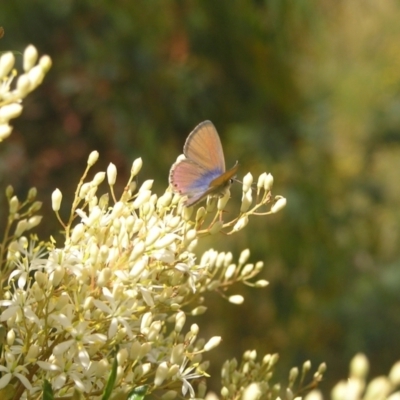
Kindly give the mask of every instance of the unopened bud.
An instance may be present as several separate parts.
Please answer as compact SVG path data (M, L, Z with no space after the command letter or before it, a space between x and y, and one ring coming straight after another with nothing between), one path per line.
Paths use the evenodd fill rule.
M237 221L233 228L234 233L235 232L239 231L245 227L248 223L248 216L246 215L244 215Z
M22 105L18 103L10 103L12 104L7 104L2 106L0 109L0 120L4 122L8 122L9 120L17 117L21 114L22 110Z
M270 191L273 185L273 180L274 182L273 176L269 173L265 176L264 181L264 189L266 192Z
M213 337L205 344L204 349L206 351L208 351L218 346L220 343L222 339L222 338L218 336L214 336L216 337Z
M99 157L99 155L98 151L92 151L89 156L88 159L87 163L89 166L93 166L97 161Z
M132 163L131 174L132 176L136 176L139 172L142 167L143 163L142 158L136 158L138 159L134 160L133 165Z
M282 209L286 206L287 202L286 198L285 198L281 196L276 196L275 199L275 201L270 210L272 213L276 213Z
M228 298L228 299L230 303L240 305L238 304L242 304L244 301L244 297L240 295L233 295Z
M222 221L216 221L209 230L209 233L212 235L217 233L220 232L224 225Z
M252 201L252 191L250 188L247 192L243 192L242 201L240 211L242 213L246 212L250 208Z
M52 196L52 207L53 211L57 212L59 211L62 199L62 194L60 190L58 189L57 189L53 191Z
M36 49L33 45L29 45L25 50L24 52L23 61L23 68L25 72L28 72L35 64L38 58L38 53Z
M0 79L8 75L9 71L10 72L13 67L15 62L15 58L13 54L10 52L8 52L3 54L0 58Z
M30 81L27 75L26 74L22 74L18 79L17 81L16 88L19 93L21 97L24 97L29 93L31 85Z
M41 57L39 61L39 64L43 71L46 72L50 69L52 65L52 61L50 57L47 55L45 55Z
M224 210L225 207L230 198L230 189L226 190L223 196L218 199L217 205L217 209L220 211Z
M115 184L117 175L117 171L116 166L112 163L110 163L107 169L107 175L108 183L111 187L112 186Z
M253 181L253 177L251 173L248 173L244 176L243 181L243 185L242 189L244 193L248 192L251 188Z
M97 172L92 181L92 183L94 186L98 186L104 181L105 177L106 174L103 172Z

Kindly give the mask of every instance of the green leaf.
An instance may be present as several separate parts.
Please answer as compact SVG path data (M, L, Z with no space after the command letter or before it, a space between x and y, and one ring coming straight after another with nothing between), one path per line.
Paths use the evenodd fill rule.
M54 394L50 383L49 383L46 379L43 384L43 400L54 400Z
M147 392L148 386L149 385L142 385L144 386L139 386L132 390L129 394L127 400L143 400Z
M112 391L114 387L117 373L117 369L118 365L117 359L115 356L114 360L110 374L102 398L102 400L107 400L111 397Z

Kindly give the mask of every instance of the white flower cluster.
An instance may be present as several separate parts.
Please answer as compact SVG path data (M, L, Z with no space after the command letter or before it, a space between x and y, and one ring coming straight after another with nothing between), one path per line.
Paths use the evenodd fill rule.
M51 59L47 56L43 56L38 60L38 54L36 48L30 44L25 50L23 56L23 68L25 73L19 76L16 82L15 88L10 87L17 74L15 69L13 69L15 62L15 55L11 52L6 52L0 56L0 142L8 137L12 132L12 128L9 124L10 120L17 117L21 114L22 110L21 100L24 98L38 86L42 83L43 78L51 66Z
M240 363L235 359L230 360L225 362L222 369L222 386L221 394L223 399L234 399L251 400L268 399L281 400L280 393L285 392L285 399L301 400L304 397L295 393L298 392L303 393L312 388L316 387L321 380L326 369L326 365L324 363L319 366L310 383L305 383L305 379L311 368L311 361L304 362L301 371L296 367L292 368L289 373L288 386L284 389L280 383L274 383L274 370L279 358L278 354L268 354L263 357L261 361L257 361L257 354L256 350L249 350L244 353ZM206 400L218 400L213 396L207 395Z
M91 181L84 182L91 166L97 161L98 153L94 152L89 156L87 170L78 186L69 217L64 220L59 213L63 195L57 188L52 195L53 208L65 232L65 241L58 247L52 242L39 246L22 236L10 243L8 256L9 270L8 285L0 301L1 313L0 319L4 327L4 363L0 367L0 398L6 392L25 399L42 392L44 382L48 382L57 397L70 396L77 389L90 399L101 398L115 362L115 391L125 393L141 385L147 385L149 393L156 391L171 399L180 392L185 396L205 398L205 383L198 384L196 393L190 381L206 377L208 362L203 360L203 354L219 344L220 338L215 336L207 341L198 337L199 327L194 323L184 332L187 312L194 316L205 312L201 293L212 290L225 291L232 283L241 282L257 287L267 286L266 280L250 282L261 270L263 263L249 264L249 250L243 251L237 264L233 263L233 254L209 250L197 263L193 250L200 237L227 229L231 234L243 216L247 217L271 200L271 178L259 178L259 201L251 210L248 205L239 212L239 217L227 223L222 220L224 208L228 199L210 200L206 206L198 208L195 219L190 218L194 209L184 207L180 197L169 190L159 197L151 191L153 180L144 181L137 191L134 179L143 164L140 158L133 163L130 178L119 200L114 193L117 171L112 163L105 172L98 172ZM110 193L98 194L99 187L106 180ZM240 303L244 300L239 294L226 297L233 303ZM247 176L245 185L247 200L251 184Z
M400 361L396 362L391 369L388 376L379 376L374 378L369 382L367 382L367 377L369 370L369 362L367 358L364 354L360 353L355 355L350 364L350 371L348 379L338 382L332 390L330 399L335 400L400 400ZM319 390L315 389L306 396L304 400L323 400L323 395Z

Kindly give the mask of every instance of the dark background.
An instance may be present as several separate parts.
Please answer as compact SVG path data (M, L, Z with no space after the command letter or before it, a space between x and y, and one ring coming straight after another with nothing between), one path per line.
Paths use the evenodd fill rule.
M314 366L325 360L329 368L321 387L327 392L337 380L347 376L349 359L357 352L364 351L372 363L372 375L385 373L400 356L400 267L399 263L400 75L400 4L389 0L371 2L360 0L299 1L279 0L237 1L85 0L75 1L15 0L0 3L0 24L6 31L0 42L0 51L22 51L30 42L53 59L53 66L42 85L24 101L23 115L13 122L14 132L0 147L0 187L12 184L22 199L32 185L38 188L46 218L37 231L43 240L60 229L50 209L50 195L57 186L64 194L63 207L67 210L90 151L99 150L100 160L91 173L104 170L110 161L117 165L119 189L123 187L134 159L142 156L144 164L138 180L155 179L154 190L161 195L168 185L168 173L190 131L202 120L211 119L221 135L228 167L240 160L240 178L250 171L256 177L265 170L275 177L274 193L288 197L288 207L277 216L252 218L247 229L232 237L220 236L205 240L197 250L198 256L207 248L233 252L237 258L242 248L250 247L253 261L262 260L266 263L261 277L271 282L267 289L234 288L230 294L241 293L247 298L243 306L234 306L212 294L206 301L211 310L199 321L203 337L221 335L225 342L210 355L213 361L212 375L217 378L223 361L255 347L260 357L271 352L281 353L280 374L285 377L290 367L310 359ZM0 201L0 219L4 221L6 210L3 195ZM235 202L240 198L240 186L232 191Z

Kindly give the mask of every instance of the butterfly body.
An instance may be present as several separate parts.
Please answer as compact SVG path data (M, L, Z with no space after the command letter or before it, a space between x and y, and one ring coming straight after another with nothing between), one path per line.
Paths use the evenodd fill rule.
M223 195L230 185L237 172L238 166L237 162L230 170L226 171L223 151L219 136L213 124L209 121L204 121L197 126L189 135L185 143L183 151L185 158L176 162L171 168L169 180L172 187L175 192L187 197L186 206L190 206L195 204L210 195Z

